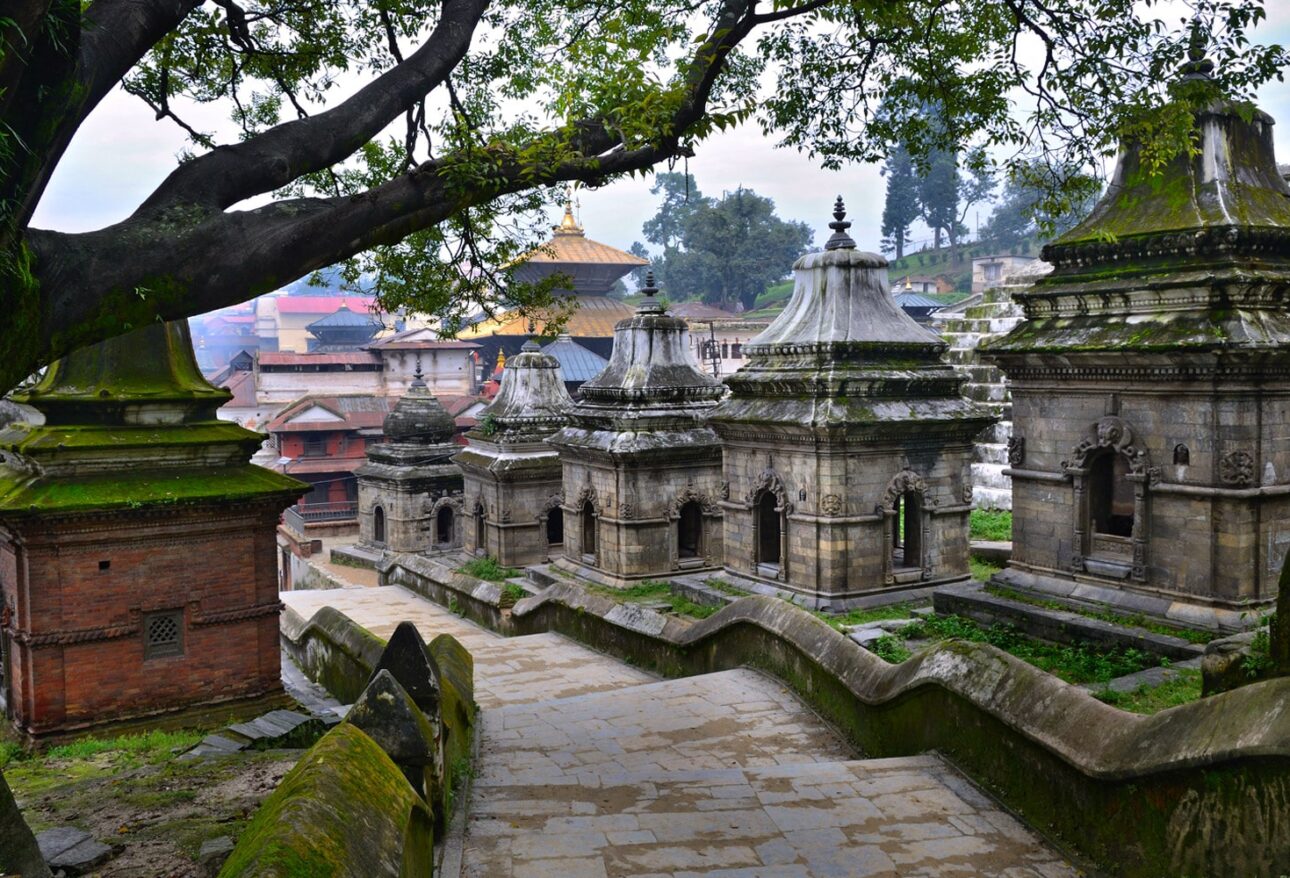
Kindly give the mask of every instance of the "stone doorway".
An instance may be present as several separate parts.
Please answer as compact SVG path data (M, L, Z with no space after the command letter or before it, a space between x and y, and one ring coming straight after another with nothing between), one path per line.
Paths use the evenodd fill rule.
M781 562L782 534L782 521L776 495L770 491L761 491L756 502L756 562L761 573L772 575L777 575Z
M703 522L701 505L692 499L681 506L677 523L677 542L678 558L681 562L701 560L703 553Z
M548 511L545 527L548 546L555 547L562 546L564 542L563 523L563 511L558 507L554 507Z
M453 545L454 521L454 514L451 506L442 506L436 515L435 528L435 537L437 545L446 547Z
M590 500L583 503L580 515L581 519L582 541L582 551L585 562L594 563L597 550L596 539L597 535L596 528L596 520L594 508Z
M916 491L907 491L897 497L895 507L895 519L892 531L892 567L895 572L911 569L922 569L922 498Z
M373 542L383 545L386 541L386 523L384 511L379 505L373 508Z

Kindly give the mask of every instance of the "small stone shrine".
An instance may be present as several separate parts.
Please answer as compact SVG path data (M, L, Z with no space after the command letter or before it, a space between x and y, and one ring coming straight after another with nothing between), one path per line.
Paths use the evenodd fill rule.
M734 573L761 578L813 597L818 607L841 608L848 599L885 589L920 586L964 579L969 575L968 522L974 437L995 418L986 409L960 396L961 377L941 359L947 345L901 310L889 292L885 258L855 249L840 197L830 227L835 231L823 251L804 255L794 266L796 284L789 304L768 328L743 347L746 365L725 380L732 391L708 419L721 438L724 453L724 565Z
M721 450L714 432L703 422L725 390L719 382L699 370L692 355L685 321L667 314L657 299L651 272L641 292L646 296L633 316L616 324L612 355L604 372L581 386L581 399L572 410L570 423L548 441L559 450L563 468L565 557L621 580L721 565Z
M1189 624L1228 629L1242 626L1242 613L1271 605L1290 536L1290 192L1274 161L1272 120L1260 111L1244 120L1237 107L1219 103L1196 116L1198 155L1180 155L1154 176L1142 164L1138 144L1125 143L1111 186L1086 221L1044 248L1054 271L1014 297L1024 308L1026 321L982 351L1008 374L1013 399L1013 437L1010 449L1014 526L1011 564L996 580L1011 586L1113 605ZM1208 78L1213 65L1194 48L1183 77Z
M459 548L462 544L462 473L450 460L461 447L454 443L455 422L428 389L419 362L410 388L382 423L385 441L370 447L366 462L357 470L360 546L373 550L412 553Z
M495 557L502 565L516 567L542 562L562 553L565 539L561 464L558 452L545 440L566 424L573 402L565 386L557 358L540 352L538 344L531 340L506 362L498 396L481 412L479 425L467 434L468 446L453 458L464 473L464 507L469 518L462 543L467 553Z
M56 738L111 723L212 710L223 720L241 704L249 707L281 696L276 528L281 511L309 489L306 484L248 463L265 437L216 416L231 394L208 383L197 368L186 322L155 324L75 352L51 365L38 385L14 394L16 400L41 412L44 423L17 423L0 433L0 647L5 713L28 741Z

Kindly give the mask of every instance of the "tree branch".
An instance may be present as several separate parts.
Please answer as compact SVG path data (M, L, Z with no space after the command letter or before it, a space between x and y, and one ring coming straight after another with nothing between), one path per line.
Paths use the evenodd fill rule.
M216 149L177 168L139 209L141 214L179 203L197 204L223 210L247 198L274 190L308 173L322 170L348 157L429 92L443 82L466 54L474 31L488 5L488 0L444 0L440 20L421 48L336 107L310 117L282 123L246 141Z

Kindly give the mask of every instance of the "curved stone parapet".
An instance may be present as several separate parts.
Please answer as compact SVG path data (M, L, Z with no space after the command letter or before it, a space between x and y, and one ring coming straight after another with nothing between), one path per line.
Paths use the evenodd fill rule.
M940 751L1057 843L1110 874L1128 876L1194 875L1278 875L1290 868L1290 718L1290 679L1271 680L1145 717L1121 711L989 645L952 641L927 648L900 665L889 665L800 608L780 599L759 596L740 598L710 618L691 624L644 609L623 614L622 603L558 582L505 613L473 579L459 575L421 589L398 556L385 562L382 579L454 600L459 611L510 635L557 631L613 655L670 676L694 675L744 666L758 668L782 680L872 758Z

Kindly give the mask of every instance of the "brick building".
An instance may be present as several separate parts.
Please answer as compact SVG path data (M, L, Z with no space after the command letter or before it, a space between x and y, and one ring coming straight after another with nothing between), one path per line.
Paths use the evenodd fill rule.
M262 703L281 695L275 529L280 512L303 490L300 482L247 463L262 437L215 416L229 394L208 384L198 371L185 323L156 324L73 354L51 366L40 384L15 396L44 415L43 425L16 424L0 435L0 582L5 713L28 740L46 739L109 724L215 707L222 719L240 703Z

